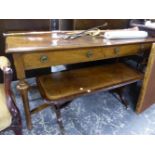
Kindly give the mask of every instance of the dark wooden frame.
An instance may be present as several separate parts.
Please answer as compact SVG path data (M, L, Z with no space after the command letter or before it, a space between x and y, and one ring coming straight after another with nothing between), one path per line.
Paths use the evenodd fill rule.
M16 135L22 135L22 125L21 118L19 110L16 105L15 103L15 99L11 90L12 73L12 69L10 67L6 67L2 70L3 72L4 81L4 85L6 96L6 104L8 108L10 113L12 116L12 122L10 126L4 130L3 131L10 129L13 130Z

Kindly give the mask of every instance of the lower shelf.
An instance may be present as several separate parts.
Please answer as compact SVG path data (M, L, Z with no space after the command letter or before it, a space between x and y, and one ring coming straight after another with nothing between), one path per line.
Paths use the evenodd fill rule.
M105 90L112 89L126 85L140 80L143 78L143 74L142 74L130 67L125 64L121 63L117 63L113 64L100 66L96 66L78 69L61 72L53 73L49 75L44 75L37 78L37 82L39 87L39 89L44 98L48 100L55 101L71 97L79 96L80 95L93 92L99 90Z

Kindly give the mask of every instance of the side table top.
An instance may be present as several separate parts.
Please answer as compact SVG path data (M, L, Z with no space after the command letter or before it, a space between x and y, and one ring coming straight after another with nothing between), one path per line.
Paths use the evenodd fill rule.
M5 52L8 53L28 52L38 51L45 50L53 50L72 49L80 48L97 47L103 47L120 45L128 44L147 43L151 43L155 42L155 38L150 37L143 39L131 39L107 40L100 36L93 37L89 35L84 36L74 39L64 39L65 36L72 33L77 33L80 31L45 31L43 32L32 32L8 33L4 34L5 38Z

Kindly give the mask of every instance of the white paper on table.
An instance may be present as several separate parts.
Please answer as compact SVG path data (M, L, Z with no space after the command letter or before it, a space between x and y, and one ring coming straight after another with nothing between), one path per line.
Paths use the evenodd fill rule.
M146 27L151 28L155 28L155 22L147 21L146 20L145 25Z
M57 66L52 66L51 68L51 72L54 72L52 73L57 72L58 72L66 70L66 67L63 65L59 65Z
M123 30L119 30L117 31L113 31L105 32L104 34L104 38L107 39L131 39L142 38L146 38L148 35L149 34L145 31L135 31Z

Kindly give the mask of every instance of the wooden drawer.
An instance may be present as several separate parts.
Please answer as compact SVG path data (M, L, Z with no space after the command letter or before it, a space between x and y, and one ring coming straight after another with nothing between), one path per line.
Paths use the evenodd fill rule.
M119 57L131 55L137 55L142 52L146 51L150 51L151 45L151 44L139 44L134 45L127 45L127 46L125 45L112 47L110 48L103 48L103 52L106 60L108 58Z
M146 50L144 49L149 49L151 45L149 44L145 44L139 45L141 44L137 45L126 45L110 47L100 47L92 48L76 49L72 49L60 51L43 51L35 53L26 53L22 55L23 57L24 65L25 69L29 70L30 69L46 67L57 65L66 64L71 64L75 63L92 61L110 58L119 57L130 55L134 55L141 51Z

